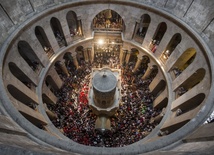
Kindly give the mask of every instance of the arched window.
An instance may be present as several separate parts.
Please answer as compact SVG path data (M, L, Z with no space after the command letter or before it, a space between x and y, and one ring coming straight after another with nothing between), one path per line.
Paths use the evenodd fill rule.
M194 48L190 48L188 49L178 58L176 62L173 66L171 71L174 73L175 77L179 76L193 61L195 58L196 54L196 50Z
M147 14L145 14L141 16L141 18L140 23L136 23L134 34L133 39L134 37L134 40L140 43L142 43L144 39L148 29L149 25L151 21L151 19L149 15Z
M187 79L185 81L182 85L180 85L176 92L177 96L177 97L181 96L191 89L196 85L202 81L204 77L206 72L205 69L201 68L202 69L199 69Z
M22 57L28 64L32 69L34 71L37 73L41 73L40 72L43 66L42 65L39 59L33 50L30 46L26 41L19 41L18 44L18 49L19 53Z
M165 50L163 52L161 56L161 60L164 62L167 60L172 53L176 47L181 41L181 34L177 33L175 34L174 34L167 46Z
M52 29L56 39L59 45L59 47L67 46L67 45L63 31L59 20L57 18L53 17L52 16L50 23Z
M115 31L123 31L125 26L124 25L123 19L121 17L118 13L112 10L108 9L102 11L94 17L93 21L92 26L94 30L100 30L98 31L102 30Z
M160 43L167 29L167 26L165 22L163 22L159 24L156 30L151 42L150 41L149 49L154 53L156 51L157 47Z
M21 69L19 69L19 68L15 63L11 62L7 65L9 65L10 72L20 81L24 84L30 89L35 90L36 85L34 84L30 78L23 73Z
M42 27L38 26L36 26L35 29L35 34L41 45L49 58L54 54L53 50L49 41Z
M71 37L78 36L82 36L82 29L81 20L77 20L77 16L75 12L73 11L69 11L66 16L66 18L69 29Z

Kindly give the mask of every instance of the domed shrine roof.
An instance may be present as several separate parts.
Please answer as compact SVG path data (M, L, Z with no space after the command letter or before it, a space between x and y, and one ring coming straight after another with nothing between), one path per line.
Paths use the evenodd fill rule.
M97 72L94 76L92 82L93 87L97 90L101 92L108 92L112 90L116 87L117 83L117 79L115 75L114 75L110 69L104 68L106 69L103 69Z

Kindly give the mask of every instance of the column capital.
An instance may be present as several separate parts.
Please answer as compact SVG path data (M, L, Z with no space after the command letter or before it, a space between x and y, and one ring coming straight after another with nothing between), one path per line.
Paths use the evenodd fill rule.
M73 52L71 53L72 57L76 57L77 53L78 52Z

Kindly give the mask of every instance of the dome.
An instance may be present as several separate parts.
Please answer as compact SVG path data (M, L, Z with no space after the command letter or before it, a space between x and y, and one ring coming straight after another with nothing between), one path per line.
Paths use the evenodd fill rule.
M93 87L97 90L101 92L108 92L114 89L115 89L115 88L117 84L117 78L115 76L110 70L106 69L103 69L99 71L94 75L92 83Z

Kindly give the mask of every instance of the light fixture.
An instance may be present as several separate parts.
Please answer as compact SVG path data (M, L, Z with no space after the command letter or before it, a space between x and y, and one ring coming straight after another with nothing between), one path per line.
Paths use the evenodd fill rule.
M98 42L99 45L103 45L104 43L105 42L101 39L99 39Z

